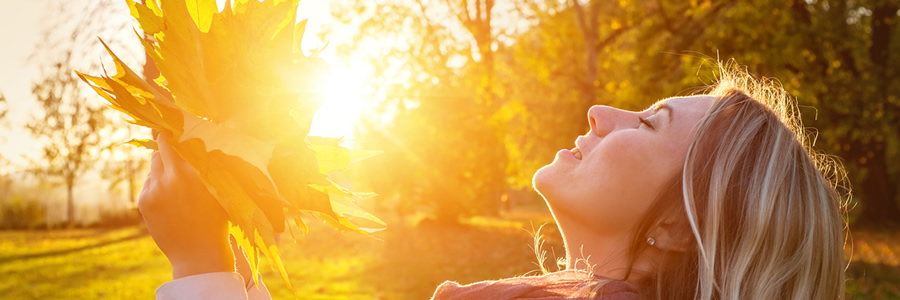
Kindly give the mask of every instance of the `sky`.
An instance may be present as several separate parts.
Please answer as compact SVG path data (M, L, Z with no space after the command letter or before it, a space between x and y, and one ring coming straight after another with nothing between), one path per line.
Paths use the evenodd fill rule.
M34 108L34 100L30 93L32 84L39 76L39 67L28 63L28 58L34 49L39 37L41 11L46 5L46 1L28 1L0 0L0 88L0 89L0 92L6 96L9 105L8 120L10 127L17 128L26 123L28 118ZM16 162L21 155L40 149L27 133L19 129L12 130L0 127L0 155Z
M37 158L40 148L31 135L22 128L30 119L36 108L36 102L30 91L33 83L39 79L41 65L28 58L35 50L45 28L41 21L53 15L48 12L53 1L45 0L20 1L16 0L0 0L0 93L6 96L9 103L6 126L0 127L0 155L13 163L12 169L20 169L27 163L23 156ZM359 75L334 57L334 47L329 47L322 54L323 58L331 64L335 78L346 79L330 83L322 106L316 116L311 135L342 137L352 137L353 122L359 117ZM329 0L302 0L298 9L298 19L309 19L303 43L305 47L317 48L325 43L316 35L324 24L333 21L329 12ZM0 169L0 174L12 171L8 169ZM334 32L338 39L342 33ZM89 0L71 0L76 2Z

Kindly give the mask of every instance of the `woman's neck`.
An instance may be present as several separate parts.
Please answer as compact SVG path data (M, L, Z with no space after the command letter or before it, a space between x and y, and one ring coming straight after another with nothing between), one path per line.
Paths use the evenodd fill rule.
M567 269L591 270L594 275L615 280L624 280L627 275L630 282L649 270L649 264L640 256L635 260L633 265L628 253L632 238L629 234L609 234L588 228L575 221L557 218L558 225L566 248Z

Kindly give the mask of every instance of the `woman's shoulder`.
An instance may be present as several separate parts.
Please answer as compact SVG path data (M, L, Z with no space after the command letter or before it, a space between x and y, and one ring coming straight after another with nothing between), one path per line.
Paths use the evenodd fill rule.
M611 280L594 276L586 272L573 270L567 270L535 276L526 276L484 281L464 285L451 281L444 282L437 288L432 299L437 300L482 299L582 299L605 300L634 300L639 298L634 286L626 282Z

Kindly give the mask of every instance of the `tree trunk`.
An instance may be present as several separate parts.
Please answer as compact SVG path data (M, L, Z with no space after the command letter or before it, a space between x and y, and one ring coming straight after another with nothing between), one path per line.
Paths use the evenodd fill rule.
M135 163L140 163L130 159L127 162L127 177L128 191L130 203L132 208L137 207L135 189L134 178L136 170L137 171L135 167Z
M863 201L863 211L859 221L860 225L896 225L900 218L900 209L897 204L896 197L897 188L892 185L887 169L885 142L875 140L856 148L852 156L861 166L867 168L867 174L862 183L861 193ZM892 24L896 18L898 8L894 3L884 2L873 8L871 24L872 29L871 34L872 43L869 49L869 57L873 65L878 67L874 71L878 86L874 99L869 100L885 103L887 108L891 106L886 103L892 79L888 66L891 58L890 47L893 30Z
M73 181L69 181L67 184L67 216L66 223L68 227L73 227L75 223L74 209L75 210L73 194Z
M870 144L868 149L863 148L855 156L860 157L856 160L867 169L867 173L864 179L860 190L863 202L863 210L857 222L860 225L869 226L876 225L880 226L887 225L897 225L896 222L900 221L900 209L897 204L896 197L896 190L891 184L886 167L884 142L874 142Z
M502 99L495 98L494 88L495 80L494 76L495 62L494 51L492 47L494 42L492 30L492 16L494 5L494 0L476 0L474 16L468 10L468 1L463 2L465 15L461 20L474 38L480 58L477 66L481 69L482 77L479 104L483 109L481 113L485 119L489 119L499 111ZM505 180L506 151L503 143L504 125L499 125L491 131L496 134L486 137L481 142L482 146L488 152L484 154L495 162L495 166L491 166L486 175L482 174L483 180L489 180L479 190L476 197L485 201L479 208L480 213L492 215L498 214L498 205L502 191L506 189Z
M597 57L599 38L599 24L598 20L599 14L599 1L590 1L586 11L577 0L572 0L571 4L576 15L576 22L582 34L584 45L584 52L585 58L582 78L580 81L583 106L587 109L596 103L595 82L597 79Z

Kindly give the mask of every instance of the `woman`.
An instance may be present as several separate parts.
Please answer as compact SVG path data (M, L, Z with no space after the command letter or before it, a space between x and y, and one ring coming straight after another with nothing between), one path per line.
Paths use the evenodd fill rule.
M720 67L720 80L707 94L661 100L646 111L634 112L596 105L588 111L589 132L577 138L573 149L559 151L554 161L534 174L533 185L550 207L566 246L567 270L533 277L521 277L464 285L447 282L438 287L433 299L824 299L843 299L844 290L843 227L842 169L833 160L811 151L793 102L780 87L729 67ZM237 268L227 237L225 214L199 181L195 172L168 148L165 135L160 137L160 151L154 154L151 171L139 205L153 237L172 264L174 280L159 288L157 298L196 299L202 296L219 299L231 294L236 299L269 298L266 290L253 288L245 261L240 254Z

